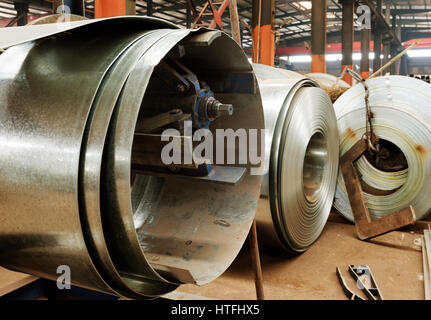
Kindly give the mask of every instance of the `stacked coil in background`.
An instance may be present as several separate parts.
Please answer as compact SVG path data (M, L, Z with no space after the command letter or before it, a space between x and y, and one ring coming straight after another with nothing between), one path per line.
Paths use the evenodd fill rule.
M259 81L265 116L265 127L268 131L266 137L265 172L260 201L256 218L260 240L265 244L277 246L291 252L302 252L308 249L319 236L323 230L332 206L335 190L338 167L338 154L339 146L336 119L332 104L327 95L314 81L297 74L255 64L254 69Z

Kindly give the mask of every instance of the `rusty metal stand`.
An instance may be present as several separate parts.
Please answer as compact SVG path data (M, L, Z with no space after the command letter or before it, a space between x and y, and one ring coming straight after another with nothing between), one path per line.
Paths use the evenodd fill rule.
M257 300L264 300L263 278L258 245L256 226L256 222L257 221L253 220L252 226L248 236L250 247L250 252L252 260L252 264L254 272Z
M368 141L372 141L373 145L377 143L378 139L374 133L369 133L370 140L364 138L360 140L347 152L340 158L340 168L342 172L349 200L352 210L357 232L359 239L363 240L377 236L400 228L414 223L416 219L414 210L412 206L406 208L388 215L382 218L372 221L368 210L365 204L365 202L359 176L354 166L354 162L368 150Z

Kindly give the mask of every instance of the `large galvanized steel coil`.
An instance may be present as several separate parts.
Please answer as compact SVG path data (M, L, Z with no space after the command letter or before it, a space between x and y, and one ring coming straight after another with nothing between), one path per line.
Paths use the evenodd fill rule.
M414 207L417 219L423 218L430 212L431 206L429 199L431 192L430 174L431 170L430 150L431 146L431 85L416 79L400 76L385 76L371 79L366 82L369 89L369 103L373 117L372 121L374 133L379 137L381 152L375 154L374 158L365 155L358 159L355 164L362 181L365 200L372 218L379 218L410 205ZM340 138L340 154L343 155L365 132L365 91L362 85L358 84L347 91L338 99L334 105L337 116ZM353 217L342 176L339 173L335 202L335 208L346 218L353 222Z
M264 128L263 113L259 91L252 68L243 52L229 36L218 31L180 29L162 20L142 17L124 17L110 19L73 22L66 26L44 25L2 30L0 48L9 47L0 57L0 213L0 265L18 271L56 280L58 265L70 266L72 284L105 292L136 298L155 297L173 290L181 283L205 284L219 276L233 261L245 240L254 217L260 192L261 177L246 173L241 182L236 185L213 183L174 174L154 175L138 173L132 182L131 177L136 124L139 116L155 106L146 97L155 97L168 90L166 85L160 89L154 70L164 58L178 55L182 64L191 70L214 91L215 98L234 105L235 113L227 119L215 120L209 129ZM241 78L241 86L236 86L236 78Z
M266 135L265 172L257 215L259 236L265 244L280 246L289 252L303 252L309 248L322 232L330 212L334 197L338 165L338 133L335 115L331 101L327 95L315 82L300 75L260 65L253 65L258 79L264 107Z

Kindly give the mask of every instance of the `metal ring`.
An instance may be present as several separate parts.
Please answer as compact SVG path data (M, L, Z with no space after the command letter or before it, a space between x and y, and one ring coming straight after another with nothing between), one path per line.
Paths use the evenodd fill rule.
M327 94L317 86L315 82L298 75L281 75L278 70L264 66L254 65L255 72L258 77L264 106L266 128L270 131L266 141L266 150L265 173L260 204L257 215L259 233L265 243L280 246L290 252L304 252L318 238L325 224L331 208L335 189L338 166L338 141L335 114Z
M411 205L415 208L417 219L422 219L430 212L431 206L427 196L431 191L431 184L426 181L427 173L431 168L428 151L431 146L431 114L428 107L431 103L430 85L417 79L399 76L373 78L367 81L369 89L369 102L373 112L373 131L378 137L394 144L401 150L407 160L408 169L394 172L388 172L376 169L364 156L357 160L356 165L362 180L368 185L375 189L387 192L394 191L386 195L378 195L365 192L364 197L372 218L376 219ZM340 154L342 155L366 132L363 120L365 116L364 99L364 88L360 84L353 87L346 92L335 102L334 106L337 116L340 139ZM338 180L335 203L335 208L349 220L353 222L353 217L342 177L340 173Z

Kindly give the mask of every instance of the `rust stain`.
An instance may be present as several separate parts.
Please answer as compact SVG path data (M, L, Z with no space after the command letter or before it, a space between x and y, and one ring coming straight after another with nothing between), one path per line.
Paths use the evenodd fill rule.
M346 138L355 140L355 141L357 140L357 136L356 134L351 128L347 128L347 129L344 135Z
M416 151L419 153L422 158L424 158L427 153L427 148L422 145L416 144L415 147Z

